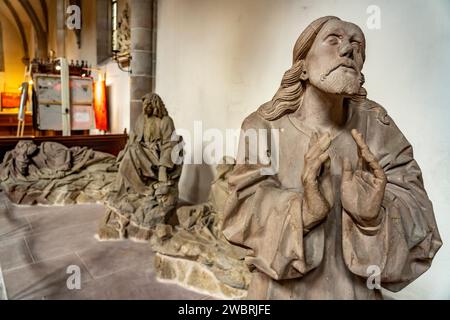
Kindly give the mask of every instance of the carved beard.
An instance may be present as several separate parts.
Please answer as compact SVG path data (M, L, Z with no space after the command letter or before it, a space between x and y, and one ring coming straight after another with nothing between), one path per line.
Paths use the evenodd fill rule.
M154 115L154 108L150 106L146 106L144 109L144 113L148 116L147 117L153 116L151 115Z
M356 72L352 69L347 68L342 66L335 69L322 74L321 73L320 81L316 84L318 88L326 92L335 94L352 96L358 94L363 83L363 77L360 72Z

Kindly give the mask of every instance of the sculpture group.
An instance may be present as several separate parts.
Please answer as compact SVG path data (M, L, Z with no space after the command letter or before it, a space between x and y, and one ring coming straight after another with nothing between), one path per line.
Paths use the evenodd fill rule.
M143 111L135 124L125 148L117 158L83 148L68 148L47 142L38 147L31 142L22 141L5 158L0 170L1 185L13 202L25 204L81 202L89 194L105 203L108 211L98 230L99 240L129 239L149 242L158 253L156 263L159 276L199 290L211 291L218 296L240 298L246 295L251 299L381 299L381 291L366 284L374 269L379 270L381 287L398 292L427 270L442 244L430 201L424 188L421 171L413 156L412 147L383 107L367 98L362 71L365 59L365 36L358 26L333 16L326 16L313 21L301 34L294 46L292 66L285 73L274 97L244 119L236 161L227 158L218 168L208 203L180 207L177 201L181 167L175 147L181 141L161 98L153 93L142 97ZM245 134L250 129L280 132L277 144L273 145L270 134L258 137L257 145L270 146L264 153L255 152ZM262 170L272 166L260 154L278 155L277 171L269 175Z

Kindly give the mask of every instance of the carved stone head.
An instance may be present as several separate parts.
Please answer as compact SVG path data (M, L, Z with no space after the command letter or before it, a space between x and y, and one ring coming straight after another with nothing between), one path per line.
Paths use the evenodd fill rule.
M332 19L326 22L317 34L313 43L304 60L304 64L301 76L301 81L307 81L312 85L325 92L348 96L353 96L359 92L363 82L363 78L361 73L364 62L364 56L365 40L364 35L360 28L354 24L336 19Z
M285 72L278 90L270 102L258 108L258 113L267 120L274 120L287 113L293 112L300 107L304 90L309 83L324 92L342 95L347 98L356 100L366 96L366 91L362 86L364 82L364 77L361 73L365 58L365 36L359 27L352 23L343 21L333 16L325 16L314 21L307 26L296 41L293 52L293 66Z
M162 100L160 96L155 93L148 93L142 97L143 109L144 114L148 116L148 117L153 116L160 118L161 118L168 115L168 113Z

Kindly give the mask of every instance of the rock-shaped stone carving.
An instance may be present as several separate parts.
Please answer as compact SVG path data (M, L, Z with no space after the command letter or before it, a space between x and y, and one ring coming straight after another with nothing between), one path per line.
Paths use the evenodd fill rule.
M174 230L161 230L159 236L152 239L153 248L158 252L155 263L159 280L174 282L191 289L221 298L240 298L245 297L250 278L250 273L244 261L246 250L228 243L222 234L223 209L228 195L228 177L234 166L234 159L225 158L222 164L218 164L216 178L212 183L209 198L206 203L178 208L176 212L179 224Z
M0 179L2 188L13 203L30 205L39 204L60 204L89 203L103 200L115 178L116 170L114 166L116 159L113 155L92 150L86 147L73 147L69 148L55 142L44 142L37 146L32 140L20 140L14 149L6 153L3 162L0 167Z
M115 181L106 200L108 211L98 231L98 239L103 240L123 239L127 238L139 241L145 241L149 240L157 226L166 224L176 206L178 195L178 182L181 172L181 165L174 163L178 161L175 147L180 142L180 138L176 135L173 120L169 116L162 100L157 94L153 93L144 96L142 100L143 104L143 111L136 121L134 129L131 133L128 142L117 158L118 173Z

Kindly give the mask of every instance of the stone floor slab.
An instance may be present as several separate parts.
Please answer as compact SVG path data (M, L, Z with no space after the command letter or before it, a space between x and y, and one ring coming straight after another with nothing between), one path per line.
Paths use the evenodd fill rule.
M67 286L67 280L72 274L67 273L68 266L78 266L80 269L81 285L92 280L92 278L77 255L71 254L59 258L32 264L12 270L3 272L7 293L9 299L31 299L35 300L46 299L47 296L52 296L71 292Z
M159 282L154 271L154 255L148 243L136 243L131 241L99 242L94 237L99 223L106 209L101 205L33 206L17 206L10 203L4 193L0 191L0 263L3 269L4 283L9 299L197 299L206 299L210 297L187 290L177 285ZM79 266L81 273L81 290L68 290L67 279L72 275L67 273L67 268L72 265Z
M27 236L26 239L32 254L36 261L41 261L57 257L85 249L98 243L94 236L97 228L95 223L86 223L81 225L69 226L65 226L48 232L44 232Z
M4 214L0 219L0 242L11 238L18 237L22 237L27 234L31 231L31 227L29 223L26 218L19 218L8 216L8 214Z
M40 210L40 212L27 216L28 221L30 222L33 234L39 233L50 232L59 228L62 228L66 226L73 226L88 223L96 224L104 215L106 210L104 206L100 205L80 205L77 207L69 206L69 208L62 207L56 212L44 210Z
M134 299L145 300L157 300L161 299L170 300L176 299L197 300L205 299L205 296L184 289L176 285L161 283L156 281L154 272L150 271L140 272L133 270L124 270L99 279L95 279L86 283L82 286L81 290L65 291L59 293L48 297L48 299L57 300L66 300L70 299L87 300L97 299L104 300L130 300Z
M113 273L132 268L134 270L153 270L154 253L148 243L138 243L127 240L124 241L98 242L87 249L77 252L77 253L93 277L98 278L106 276Z
M0 241L0 265L4 271L5 271L23 266L33 263L33 259L30 253L26 243L25 238L21 237L8 240Z

